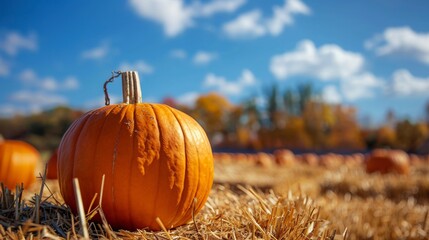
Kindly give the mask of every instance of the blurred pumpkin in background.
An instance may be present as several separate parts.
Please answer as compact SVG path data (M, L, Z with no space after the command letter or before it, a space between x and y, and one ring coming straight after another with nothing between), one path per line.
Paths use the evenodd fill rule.
M280 166L287 166L289 167L294 165L296 160L295 157L294 153L290 150L286 149L279 149L273 152L274 155L275 163Z
M407 153L401 150L376 149L371 152L366 161L366 171L369 173L377 172L385 174L385 173L389 173L408 174L410 170L410 164L409 157Z
M16 185L23 183L24 188L28 188L36 179L35 173L37 165L40 160L40 153L31 145L27 143L22 141L12 140L3 140L1 137L0 142L0 182L3 182L4 185L11 190L15 190Z

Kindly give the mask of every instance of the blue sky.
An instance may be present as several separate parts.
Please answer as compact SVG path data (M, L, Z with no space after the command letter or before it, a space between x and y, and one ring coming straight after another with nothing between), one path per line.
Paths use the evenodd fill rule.
M251 0L161 0L95 1L4 1L0 16L0 117L36 112L61 104L67 104L75 108L89 109L103 106L103 95L102 86L113 70L138 70L140 75L144 101L159 102L165 97L172 97L183 103L189 103L200 94L216 91L226 96L235 104L254 96L261 96L265 88L275 83L282 89L296 86L301 83L312 83L326 101L355 106L361 119L368 115L375 122L382 121L388 108L394 110L398 118L409 117L416 120L424 117L424 106L429 99L429 0L365 0L355 1L333 0L320 1L312 0L259 1ZM120 82L109 86L114 102L120 101Z

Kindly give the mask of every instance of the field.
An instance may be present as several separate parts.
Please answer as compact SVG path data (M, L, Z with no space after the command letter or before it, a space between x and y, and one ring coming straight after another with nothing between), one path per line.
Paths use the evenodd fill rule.
M274 163L268 154L253 156L241 154L215 154L215 182L208 201L202 211L195 215L192 222L176 229L154 232L143 230L132 232L110 228L106 222L100 224L92 222L91 218L98 213L97 207L92 207L93 211L88 210L89 230L90 238L159 239L429 239L429 165L427 160L412 161L410 175L366 173L363 162L337 155L331 155L332 159L319 159L317 164L301 161L280 165ZM72 215L63 203L55 180L46 180L43 188L40 179L38 184L13 197L9 192L1 195L0 238L17 239L45 238L49 239L78 238L82 236L82 227L78 217ZM353 156L358 159L364 156ZM42 189L43 197L39 196Z

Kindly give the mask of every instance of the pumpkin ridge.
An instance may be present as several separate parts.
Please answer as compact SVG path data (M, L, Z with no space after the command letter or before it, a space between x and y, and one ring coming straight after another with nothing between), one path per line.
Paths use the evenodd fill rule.
M105 107L98 109L98 111L91 113L94 114L105 114L106 117L103 120L102 125L98 133L98 135L96 138L95 147L94 145L93 158L91 159L98 159L99 152L101 148L100 149L99 145L102 141L100 140L103 134L106 123L110 114L114 109L115 108L114 106L110 107L111 106L105 106ZM100 190L96 189L93 194L97 193ZM100 197L102 193L100 191L98 194L98 197ZM98 182L99 180L100 179L94 179L94 182ZM100 180L100 185L101 187L101 178ZM97 187L99 186L94 186Z
M196 149L196 150L198 158L195 161L197 165L198 163L198 171L195 172L199 174L198 175L196 178L198 179L197 184L197 186L193 195L191 204L189 204L188 208L184 213L182 217L175 223L178 224L184 224L189 218L190 220L190 215L192 215L193 207L196 209L197 209L193 202L196 197L196 196L200 189L200 180L201 167L200 163L201 157L200 150L197 146ZM194 132L195 131L191 131L190 137L191 135L192 139L195 139L196 138ZM200 199L197 199L197 201L200 201ZM189 122L186 123L189 124ZM194 143L196 142L194 141L193 141Z
M201 178L200 173L204 172L200 169L203 168L204 170L202 163L207 160L207 156L205 156L200 152L204 152L201 148L197 148L198 164L198 171L199 175L198 177L199 181L198 182L196 194L202 192L206 193L199 198L195 194L194 198L198 198L196 203L199 205L194 205L194 209L191 205L187 213L187 218L181 221L183 221L190 218L195 208L196 212L202 209L209 195L213 180L213 174L214 168L211 169L211 173L203 179L207 181L201 181L202 176ZM197 139L201 137L207 142L209 141L205 132L203 128L192 118L193 122L187 122L195 125L192 132L193 139ZM212 156L209 160L213 161ZM211 156L211 148L209 145L210 151ZM201 186L202 187L204 191L201 190Z
M81 131L78 131L78 134L74 139L72 143L74 147L70 149L75 149L72 151L73 155L68 159L72 159L71 164L72 162L72 167L69 167L72 169L71 178L72 179L66 179L65 177L64 181L60 182L60 184L64 186L66 189L60 188L61 194L70 200L73 205L69 207L76 209L74 195L74 190L72 185L72 181L74 177L75 167L74 157L76 156L76 146L78 141L81 134ZM77 121L69 128L70 130L65 132L64 136L68 134L72 134L76 132L75 130L76 128L80 128L80 130L82 130L84 126L90 117L90 114L95 111L91 111L82 118ZM63 144L66 144L62 142L60 144L60 148L61 150ZM58 161L57 164L57 168L59 163L62 163L62 161ZM70 197L68 193L73 193ZM58 160L60 160L60 153Z
M182 122L177 115L175 110L174 112L172 108L168 108L173 115L180 126L184 136L184 141L185 163L185 175L184 184L185 186L180 194L179 208L176 208L176 212L173 219L174 221L169 224L175 226L176 226L177 223L181 222L183 217L187 215L186 214L192 206L193 196L190 204L186 204L186 197L187 196L183 197L183 193L189 191L189 186L186 184L189 177L187 173L188 169L188 165L189 157L187 153L187 147L186 142L189 137L188 134L189 126L187 121ZM177 210L182 208L187 205L189 206L182 213ZM187 193L190 195L195 195L198 189L198 185L192 193ZM187 125L185 131L183 124ZM196 148L197 150L198 152L198 148ZM180 216L177 215L180 214Z
M152 227L153 225L156 221L156 215L157 205L157 201L159 194L160 189L158 186L154 200L153 209L151 216L152 220L150 224L148 226ZM162 132L159 126L158 117L158 116L153 105L154 104L148 104L152 109L154 116L154 122L156 122L158 131L159 133L159 141L161 141L162 137ZM158 183L155 185L159 186L160 179L161 165L159 162L158 167L158 172L156 182ZM159 229L161 227L156 224L155 227L155 229ZM160 158L161 157L161 153L157 156Z
M180 127L180 129L183 135L183 150L185 158L185 163L183 184L184 186L180 191L178 195L179 200L177 204L175 209L175 213L171 216L173 216L169 221L168 223L164 223L167 227L174 226L174 225L177 221L177 214L179 213L179 209L183 208L184 201L183 194L187 190L188 190L187 182L186 181L188 177L188 174L186 174L188 159L188 154L186 154L187 149L186 144L186 133L184 130L181 122L174 113L172 109L170 107L160 104L166 111L170 112L173 117Z
M88 184L94 185L92 180L90 183L84 181L77 176L76 171L76 156L80 156L77 152L78 150L77 145L78 147L80 141L88 135L85 130L91 127L87 126L88 121L92 121L95 118L100 114L104 114L109 113L114 109L109 106L106 107L102 107L87 113L85 115L84 121L77 123L76 125L79 129L79 134L74 137L75 141L72 143L73 145L72 149L74 149L72 156L71 156L66 159L72 159L72 172L71 179L67 179L70 187L72 193L69 197L69 199L73 199L73 203L75 203L74 189L72 184L72 180L77 177L80 182L80 185L83 203L84 203L84 207L89 207L89 203L92 199L95 193L91 191L91 187L92 189L94 188L90 186L88 191ZM86 163L83 163L86 168L88 168ZM74 128L72 132L77 132ZM95 144L94 149L98 148Z
M135 128L135 149L137 157L133 165L130 178L133 184L137 182L144 185L142 190L138 185L135 186L134 191L131 195L131 199L130 209L135 209L130 212L135 228L148 227L153 219L152 212L154 208L154 204L157 199L155 198L156 184L155 186L156 180L160 177L155 174L159 165L159 146L154 146L159 143L159 136L155 135L159 132L153 129L158 128L158 124L155 118L153 108L148 104L138 104L137 111L135 118L136 127ZM156 144L152 141L158 141Z
M71 183L74 178L78 178L79 182L80 182L80 186L84 208L89 207L89 201L91 201L95 193L90 190L93 189L93 181L85 181L85 179L82 179L82 176L78 176L76 169L76 156L81 155L76 151L79 151L77 146L83 143L79 143L82 139L86 139L88 135L88 129L91 127L86 124L92 121L97 118L99 114L103 114L111 109L103 107L96 110L89 112L87 118L85 122L81 123L81 127L80 134L74 139L77 139L75 143L73 148L75 150L71 159L73 159L73 173L71 179L69 180L72 187L74 189ZM85 161L80 164L83 165L88 169L92 169L92 166L87 165L91 163L85 163L86 158L81 160ZM97 145L92 146L95 150L97 147ZM71 197L75 198L74 191ZM95 143L98 144L98 141ZM94 152L95 155L95 151L90 151Z
M131 105L134 106L134 110L132 115L132 119L131 119L133 123L132 130L132 138L131 153L132 151L131 159L127 168L129 171L128 177L129 176L127 185L129 189L127 192L127 208L128 208L126 212L127 213L128 223L127 225L131 225L133 227L131 228L136 228L134 223L133 218L131 215L130 207L131 205L131 198L132 188L130 191L130 189L132 185L131 183L132 179L131 175L133 171L132 168L133 163L137 158L137 151L135 151L136 147L135 145L136 143L135 128L136 130L136 120L137 108L138 110L137 104L135 105Z
M124 106L119 105L115 106L121 108L119 112L120 115L121 113L121 116L119 120L120 124L119 129L116 136L114 149L114 154L112 160L112 180L111 193L112 201L111 199L113 211L109 211L112 212L114 216L111 218L115 220L116 221L112 224L116 225L117 217L117 205L115 189L116 189L115 182L116 184L115 178L116 180L115 168L117 157L117 153L120 139L120 135L122 128L126 125L122 123L122 122L127 112L127 108L131 105L127 104L124 104ZM122 186L117 186L120 187Z
M201 210L202 209L206 202L210 193L210 189L211 189L213 183L214 173L214 167L213 169L212 167L212 172L208 178L206 179L208 184L203 185L206 186L209 188L207 191L203 191L205 192L205 194L202 199L198 200L200 201L200 204L195 208ZM209 142L209 141L206 134L202 128L201 126L198 131L199 131L200 135L203 137ZM210 146L210 155L212 156L211 148ZM210 158L213 162L213 157ZM199 155L199 160L200 158L200 153ZM211 166L213 167L213 165Z

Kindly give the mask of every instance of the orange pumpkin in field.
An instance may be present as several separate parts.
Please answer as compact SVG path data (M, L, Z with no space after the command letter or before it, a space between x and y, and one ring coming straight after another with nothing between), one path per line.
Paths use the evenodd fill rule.
M132 230L143 228L157 230L161 229L156 220L158 217L166 228L173 228L184 224L191 220L193 212L197 213L205 204L212 186L214 172L213 155L209 141L204 130L194 119L182 112L162 104L141 103L140 83L136 72L123 72L122 74L124 102L120 104L109 105L88 112L74 122L69 128L63 137L58 150L58 176L61 193L66 203L76 212L76 205L72 182L74 177L79 179L84 208L88 208L95 193L99 193L103 174L105 178L102 207L107 220L113 227Z
M275 163L280 166L293 166L295 163L295 156L293 152L289 150L285 149L280 149L275 151L274 150L274 155Z
M275 163L274 160L273 156L264 152L259 152L254 155L255 157L256 163L255 161L256 166L259 166L265 168L269 168L273 167Z
M46 175L47 179L57 179L57 165L58 151L56 150L55 149L52 153L50 158L49 159L47 164L48 164L47 169L47 173Z
M371 152L367 159L366 164L366 171L369 173L377 172L384 173L389 173L408 174L410 170L410 163L408 155L404 151L400 150L396 150L376 149Z
M308 164L310 166L317 166L319 163L319 159L318 155L317 155L313 153L306 153L302 155L301 154L301 159L303 163Z
M15 190L16 185L23 183L24 187L26 188L32 184L36 179L35 171L37 164L40 159L40 154L34 147L27 143L22 141L10 140L0 140L0 182L3 182L5 186L11 190Z

